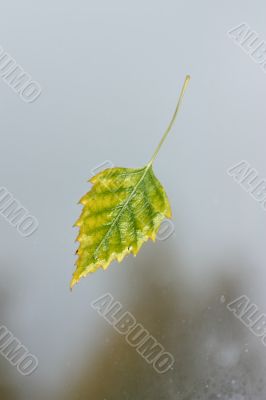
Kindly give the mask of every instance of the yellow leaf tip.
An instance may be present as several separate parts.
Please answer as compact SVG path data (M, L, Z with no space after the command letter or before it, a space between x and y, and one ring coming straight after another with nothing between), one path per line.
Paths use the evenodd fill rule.
M77 282L77 280L73 278L72 279L70 285L70 290L72 293L73 288Z

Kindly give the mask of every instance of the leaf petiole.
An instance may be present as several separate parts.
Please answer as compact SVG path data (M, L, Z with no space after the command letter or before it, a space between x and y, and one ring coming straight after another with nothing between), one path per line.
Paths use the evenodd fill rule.
M176 108L174 112L173 116L169 124L160 141L152 157L147 166L150 167L153 163L162 145L170 131L171 130L174 123L180 107L184 95L187 87L190 80L190 76L188 75L187 75L184 82L183 86L180 93Z

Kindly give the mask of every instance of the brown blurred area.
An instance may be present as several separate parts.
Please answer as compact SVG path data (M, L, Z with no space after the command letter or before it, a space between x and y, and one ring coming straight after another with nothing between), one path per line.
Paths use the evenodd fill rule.
M4 357L0 353L0 400L19 400L14 380L10 372L13 368ZM0 308L1 306L0 313L1 316L0 323L4 325L5 316L7 312L9 301L9 297L5 289L1 286L0 293Z
M147 262L129 273L138 291L132 305L124 304L124 310L132 313L135 317L175 358L175 363L172 369L160 375L126 342L124 337L120 335L103 319L102 326L105 331L105 341L99 345L96 357L88 360L88 365L82 371L75 371L74 382L67 382L62 400L141 400L161 400L224 399L228 400L259 399L258 394L264 387L261 361L253 350L249 333L233 315L226 308L225 300L236 298L241 291L240 282L228 281L224 276L217 280L212 292L203 296L196 293L188 293L181 280L164 281L157 278L163 273L162 268L173 268L173 259L166 267L163 253L155 248ZM174 271L168 270L169 276L174 276ZM119 300L113 292L114 299Z
M41 383L43 388L31 387L32 382L26 377L19 376L16 370L4 357L0 356L0 400L20 400L25 398L24 385L35 400L114 400L265 400L264 395L266 387L264 375L265 365L265 348L226 307L226 303L246 292L248 275L244 273L242 278L237 274L228 276L227 271L246 267L239 262L219 266L221 273L217 274L208 290L198 284L194 288L187 285L184 279L185 266L176 260L167 249L167 245L157 246L136 258L131 265L112 266L121 270L117 271L121 280L114 286L109 282L111 295L123 304L123 311L130 311L134 316L164 348L174 356L175 362L172 368L163 374L158 374L126 341L124 336L117 333L100 315L96 314L100 324L96 331L102 333L97 338L95 352L92 353L91 331L89 325L85 328L88 340L78 344L84 354L88 354L86 363L75 368L70 365L69 377L63 372L57 383L58 390L54 397L49 387ZM3 325L10 317L12 308L18 300L15 294L11 297L11 293L1 289L1 316ZM90 313L96 313L88 304L88 313L83 319L90 319ZM42 373L46 366L41 363L38 373ZM121 290L122 285L126 285L125 292ZM62 363L62 370L66 371L66 366ZM60 340L64 341L64 335Z

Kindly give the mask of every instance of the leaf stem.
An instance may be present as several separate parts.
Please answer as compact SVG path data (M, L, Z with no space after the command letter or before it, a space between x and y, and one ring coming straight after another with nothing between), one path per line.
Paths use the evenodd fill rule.
M176 108L174 112L173 116L169 124L160 141L151 159L148 164L148 167L150 167L153 163L161 147L170 131L171 130L174 123L180 107L184 95L188 84L190 80L190 76L188 75L187 75L184 82L183 86L180 93Z

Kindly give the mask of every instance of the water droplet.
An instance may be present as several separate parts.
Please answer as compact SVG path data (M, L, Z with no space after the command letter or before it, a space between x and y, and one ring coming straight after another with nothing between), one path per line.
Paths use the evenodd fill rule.
M224 295L223 294L220 298L220 301L222 304L225 303L226 300Z

